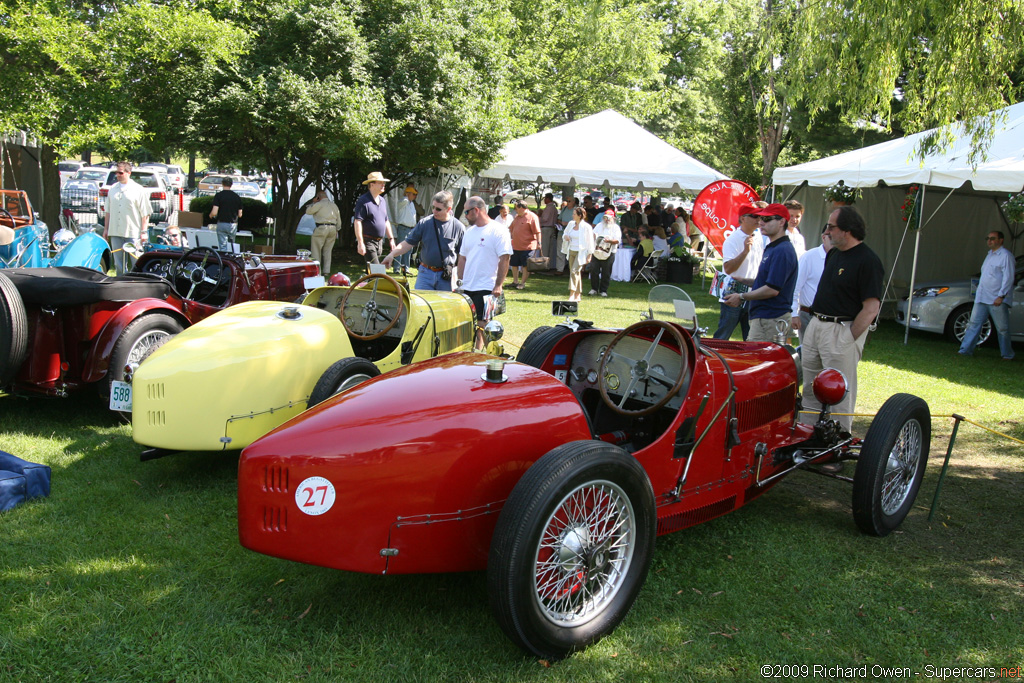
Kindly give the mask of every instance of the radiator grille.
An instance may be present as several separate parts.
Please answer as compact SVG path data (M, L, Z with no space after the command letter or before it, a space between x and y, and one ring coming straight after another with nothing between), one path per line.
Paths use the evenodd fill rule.
M276 506L264 506L263 511L263 532L287 532L287 508Z
M734 495L723 500L694 509L670 515L658 520L658 535L669 533L705 522L735 509L736 496Z
M795 410L796 392L797 388L795 383L773 392L737 403L738 432L744 432L771 422Z
M287 467L279 465L264 466L264 479L263 492L283 493L286 494L289 492L289 472Z

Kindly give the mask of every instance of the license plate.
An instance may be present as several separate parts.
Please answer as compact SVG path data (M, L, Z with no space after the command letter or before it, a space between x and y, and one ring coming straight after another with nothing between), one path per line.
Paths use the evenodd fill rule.
M115 411L128 412L132 412L132 388L130 384L120 381L112 381L110 395L109 408Z

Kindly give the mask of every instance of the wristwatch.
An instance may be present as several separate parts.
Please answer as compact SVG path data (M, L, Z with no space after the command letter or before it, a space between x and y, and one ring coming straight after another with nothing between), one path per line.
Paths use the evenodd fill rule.
M460 289L463 285L463 280L461 279L457 279L456 283L456 287L460 287Z
M741 301L745 301L746 300L744 294L746 293L741 292L739 295Z

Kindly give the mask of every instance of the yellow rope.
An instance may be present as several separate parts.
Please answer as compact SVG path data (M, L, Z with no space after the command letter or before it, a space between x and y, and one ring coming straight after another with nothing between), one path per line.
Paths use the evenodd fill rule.
M1024 445L1024 440L1019 439L987 427L972 420L961 416L961 421L972 425L996 435ZM868 417L874 417L876 414L848 413L836 413L834 412L830 415L837 416ZM932 414L931 418L943 418L956 419L955 415L938 415ZM818 411L801 410L801 413L818 415Z

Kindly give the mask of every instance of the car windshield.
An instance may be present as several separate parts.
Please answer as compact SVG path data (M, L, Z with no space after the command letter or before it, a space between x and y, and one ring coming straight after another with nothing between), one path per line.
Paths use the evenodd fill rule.
M172 174L179 175L183 175L183 170L178 166L174 166L172 165L167 167L167 173Z
M80 170L73 177L74 180L81 180L96 181L103 180L107 175L107 171L99 170Z
M81 163L71 162L62 162L58 164L59 172L72 172L76 171L81 167Z
M220 184L222 180L222 176L208 176L201 181L202 184Z

